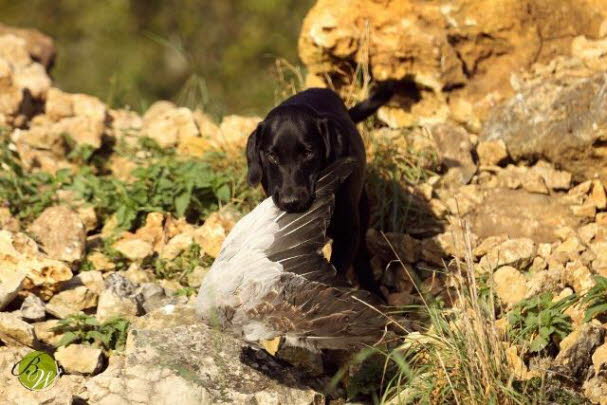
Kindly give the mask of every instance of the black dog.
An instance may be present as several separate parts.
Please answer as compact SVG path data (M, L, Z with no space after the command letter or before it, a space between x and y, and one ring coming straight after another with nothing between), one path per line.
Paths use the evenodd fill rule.
M329 89L314 88L298 93L273 109L248 138L246 153L248 165L248 181L251 186L261 183L266 194L271 196L278 207L288 212L300 212L308 209L313 201L315 183L320 172L331 163L341 158L352 157L359 163L356 169L337 191L335 209L327 232L333 240L331 262L343 280L348 269L353 264L361 287L380 295L371 270L365 240L369 219L369 210L364 184L366 157L363 141L355 125L372 114L392 96L392 85L386 84L377 88L371 97L348 110L338 95Z

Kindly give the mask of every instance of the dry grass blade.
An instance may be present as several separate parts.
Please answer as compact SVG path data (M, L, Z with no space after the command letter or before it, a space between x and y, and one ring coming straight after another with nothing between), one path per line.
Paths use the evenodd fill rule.
M513 387L513 371L507 361L504 338L495 324L496 309L492 294L480 294L474 267L469 230L461 234L466 252L463 262L455 258L456 270L448 276L452 285L454 305L447 310L436 303L424 298L423 302L429 325L426 331L409 335L402 346L395 350L398 354L390 353L387 361L394 362L400 371L399 375L388 383L383 400L387 404L429 403L436 404L516 404L527 403Z

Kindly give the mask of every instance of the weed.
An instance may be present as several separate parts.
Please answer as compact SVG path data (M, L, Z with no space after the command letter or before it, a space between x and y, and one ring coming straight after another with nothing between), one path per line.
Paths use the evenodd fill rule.
M178 289L174 294L174 296L184 296L189 297L194 295L197 293L197 289L193 287L185 287Z
M598 275L594 276L595 284L591 289L587 291L585 295L581 298L581 302L587 306L583 322L589 322L590 320L607 312L607 278Z
M57 346L66 346L72 343L85 343L102 348L107 351L115 350L119 351L123 350L126 342L129 321L119 317L110 319L100 324L95 317L84 314L77 313L60 320L56 326L51 329L55 332L62 333L63 335Z
M228 186L232 192L230 201L240 212L249 212L259 203L265 198L264 194L260 187L253 188L248 185L246 181L246 177L247 165L244 156L234 159L227 159L225 152L214 151L206 154L203 159L210 165L213 171L222 173L228 181Z
M549 292L523 300L519 303L508 313L507 317L515 342L522 344L529 342L528 350L534 354L548 348L552 343L555 348L557 343L569 334L572 330L571 320L569 316L565 315L564 311L576 301L576 295L571 295L554 302L553 293Z
M558 403L584 403L580 398L559 383L545 377L524 381L518 380L505 349L520 342L525 349L527 340L534 340L532 349L539 351L546 347L547 341L561 338L571 330L570 321L562 312L575 301L575 297L553 302L551 295L544 295L523 302L508 314L514 333L505 333L496 324L500 308L496 305L494 291L487 292L475 271L469 233L462 235L466 247L465 262L455 259L456 269L450 275L448 284L453 286L451 301L454 305L448 309L435 302L424 301L424 316L430 320L426 330L409 334L402 345L386 353L386 368L381 403L400 404L536 404L554 402ZM389 368L396 366L397 373L388 374ZM565 399L572 402L557 402Z
M2 170L0 172L0 201L7 205L12 215L25 222L29 222L35 219L43 210L57 201L56 190L60 187L61 181L56 177L46 172L26 173L22 167L15 153L10 149L8 140L3 140L0 137L0 166Z
M77 144L73 138L67 133L63 133L62 137L69 151L65 158L70 162L79 165L86 165L90 163L96 151L95 147L89 144Z
M150 258L145 262L143 263L143 267L151 267L154 271L156 277L163 279L175 279L180 282L198 266L205 263L202 262L201 255L201 249L199 245L195 243L193 243L185 250L179 254L176 258L169 260L160 258L156 256Z

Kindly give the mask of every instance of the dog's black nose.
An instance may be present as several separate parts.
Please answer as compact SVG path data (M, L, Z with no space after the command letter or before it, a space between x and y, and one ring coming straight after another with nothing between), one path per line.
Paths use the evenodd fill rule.
M311 205L313 201L310 194L304 189L300 190L295 190L291 192L279 194L277 203L278 207L283 210L290 213L302 212L307 210Z

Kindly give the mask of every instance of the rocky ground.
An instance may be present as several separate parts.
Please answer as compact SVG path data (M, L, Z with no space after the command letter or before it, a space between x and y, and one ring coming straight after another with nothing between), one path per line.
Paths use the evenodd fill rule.
M494 327L511 386L556 379L573 402L607 403L605 320L607 312L607 154L607 9L602 2L587 0L584 7L563 1L559 13L545 14L541 1L529 8L526 1L483 2L459 1L443 7L411 1L387 2L388 12L376 1L328 2L320 0L304 21L299 52L309 69L308 84L332 83L347 97L354 85L347 71L368 63L377 79L400 79L402 87L392 104L380 110L379 119L360 126L369 147L369 190L373 201L374 225L368 234L373 269L388 302L396 308L424 307L430 298L451 314L450 326L466 320L461 286L453 274L465 275L478 297L491 297L490 329ZM226 116L218 125L205 114L159 100L142 115L128 109L112 109L96 98L81 94L68 94L54 87L48 73L55 53L52 40L37 32L0 26L0 396L10 403L177 403L324 403L323 388L327 378L316 356L278 352L278 358L245 347L239 342L197 322L188 306L232 225L262 197L244 185L243 145L260 117ZM10 373L13 364L33 347L52 351L66 373L52 390L37 393L24 390ZM404 339L403 349L424 343L439 328L420 315L410 314L419 321L418 331ZM402 389L404 402L418 397ZM505 15L497 3L513 12Z

